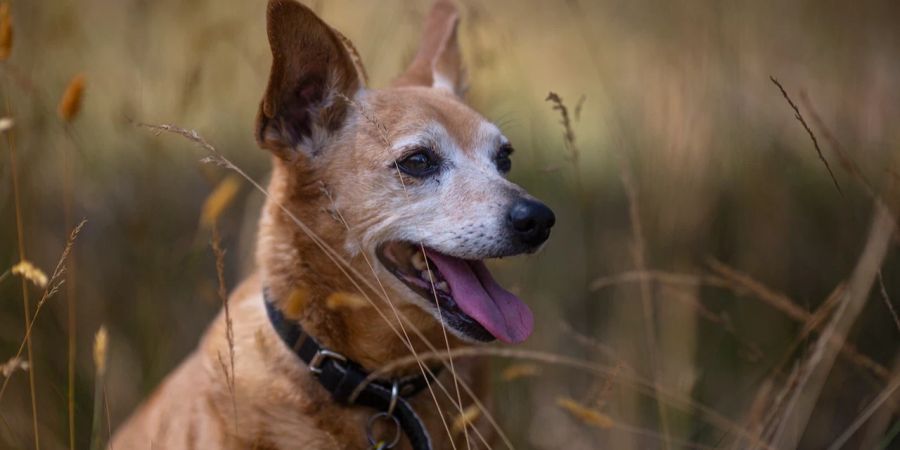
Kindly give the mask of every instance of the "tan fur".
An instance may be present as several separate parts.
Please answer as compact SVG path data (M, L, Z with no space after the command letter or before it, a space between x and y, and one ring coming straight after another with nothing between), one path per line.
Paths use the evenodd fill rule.
M382 282L395 307L438 349L445 347L443 327L412 293L377 263L372 246L389 238L427 239L435 245L458 246L458 236L447 233L458 227L493 227L487 220L502 197L523 191L486 167L484 149L506 138L483 118L461 102L462 70L455 39L457 12L449 2L438 2L428 20L423 43L410 69L386 90L365 90L363 74L345 40L304 7L289 0L271 0L269 8L269 37L273 53L272 75L260 108L257 132L261 146L272 151L273 173L267 202L262 213L257 245L258 272L242 283L230 297L234 336L234 395L226 378L229 351L223 314L212 323L198 347L116 433L110 448L211 449L366 449L364 426L374 410L336 405L299 359L281 342L268 321L261 296L264 285L288 318L297 320L326 347L339 352L373 370L410 352L373 307L329 308L325 299L339 292L359 293L354 285L283 209L301 220L375 287ZM394 144L423 134L429 128L458 149L456 164L466 172L438 190L387 169L403 150ZM452 448L431 395L423 391L411 402L425 422L437 449ZM456 373L486 403L487 383L484 363L471 360L456 361ZM363 288L394 327L398 325L391 308L380 300L382 291ZM438 389L439 409L451 420L459 412ZM448 369L439 378L454 393ZM428 348L410 332L417 352ZM450 334L450 346L466 345ZM444 89L439 80L450 80L453 89ZM490 430L479 421L479 429L490 438ZM457 446L465 446L461 436L457 436ZM471 404L464 394L464 408ZM409 448L404 437L401 448Z

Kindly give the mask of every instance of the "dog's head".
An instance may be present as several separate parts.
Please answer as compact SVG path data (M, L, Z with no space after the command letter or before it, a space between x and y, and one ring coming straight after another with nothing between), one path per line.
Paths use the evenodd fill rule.
M268 12L268 32L273 58L269 84L261 104L256 131L259 144L275 153L275 199L292 209L318 233L328 236L350 259L365 255L375 267L376 276L393 292L392 300L415 304L445 323L453 333L464 340L520 342L531 333L533 320L529 307L494 281L482 260L536 251L547 239L555 219L551 210L505 178L510 169L513 146L499 128L463 103L464 73L456 37L458 14L451 2L438 1L429 14L418 53L407 70L388 89L367 89L365 73L350 42L303 5L290 0L271 0ZM293 243L260 242L272 252L296 253ZM286 264L309 265L298 256ZM277 208L269 208L267 215L280 214Z

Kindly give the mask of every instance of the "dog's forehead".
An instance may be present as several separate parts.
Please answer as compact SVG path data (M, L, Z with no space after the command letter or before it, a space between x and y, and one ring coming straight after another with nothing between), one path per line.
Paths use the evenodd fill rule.
M395 147L402 147L405 141L413 142L418 138L451 139L457 148L466 153L478 152L487 146L494 147L507 141L499 128L461 101L454 95L428 88L398 88L378 92L371 100L376 109L376 117L382 121Z

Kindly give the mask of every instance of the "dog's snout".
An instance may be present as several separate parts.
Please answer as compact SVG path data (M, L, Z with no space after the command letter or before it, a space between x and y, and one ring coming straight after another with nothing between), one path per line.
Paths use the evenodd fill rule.
M536 246L541 244L549 238L550 230L555 223L555 216L552 210L544 204L534 200L522 198L514 202L510 208L508 214L509 225L516 236L524 243L530 246Z

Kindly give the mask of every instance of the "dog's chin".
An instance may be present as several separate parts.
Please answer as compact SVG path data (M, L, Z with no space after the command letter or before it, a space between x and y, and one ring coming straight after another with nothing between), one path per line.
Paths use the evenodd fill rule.
M401 241L391 241L378 246L375 252L381 264L409 290L415 304L431 314L457 337L469 343L486 343L497 339L509 343L520 343L531 333L533 322L530 310L517 298L495 282L480 259L466 259L448 255L418 244Z

